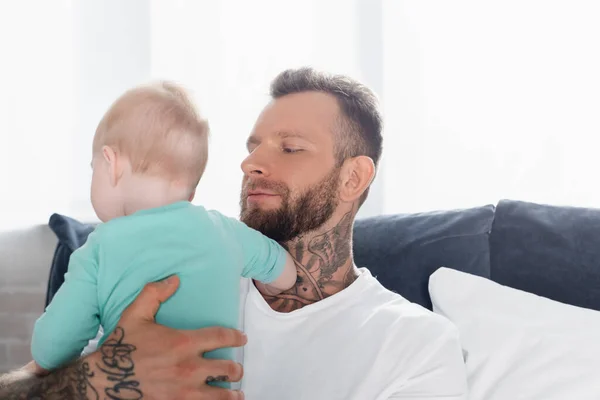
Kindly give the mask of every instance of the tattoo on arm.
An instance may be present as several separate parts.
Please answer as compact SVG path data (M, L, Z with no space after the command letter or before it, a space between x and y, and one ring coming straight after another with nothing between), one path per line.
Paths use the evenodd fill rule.
M106 374L108 381L115 382L113 387L106 387L105 393L108 398L114 400L137 400L143 398L143 394L139 387L140 383L135 377L134 369L135 365L132 358L132 354L136 349L135 345L124 343L124 339L125 333L123 328L118 325L113 334L115 336L108 340L101 346L102 364L97 364L98 369Z
M43 377L30 376L25 379L21 379L3 385L2 380L6 380L10 376L0 377L0 398L8 400L23 400L27 399L38 400L62 400L66 399L87 400L99 400L98 393L90 382L90 378L94 377L94 373L87 362L78 361L69 366Z
M0 376L0 399L5 400L135 400L144 398L139 383L135 376L132 354L136 349L135 345L124 343L125 332L122 327L116 327L113 336L103 344L99 350L102 356L101 361L95 365L95 371L85 359L81 359L66 367L55 371L44 377L28 376L19 378L11 374ZM95 377L109 383L104 389L105 396L100 396L92 381Z

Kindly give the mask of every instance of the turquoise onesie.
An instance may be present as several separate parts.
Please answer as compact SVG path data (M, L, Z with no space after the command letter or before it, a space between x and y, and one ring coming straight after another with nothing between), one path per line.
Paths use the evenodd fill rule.
M180 286L177 292L159 308L156 318L157 323L180 329L193 329L215 326L238 328L240 281L241 276L256 279L266 283L272 282L282 273L286 258L286 251L274 241L234 219L186 202L178 202L162 207L145 210L101 224L88 238L86 244L72 254L65 281L44 313L35 324L32 341L32 355L36 362L45 369L54 369L78 357L88 341L96 336L100 324L106 333L101 342L114 330L124 309L132 302L146 283L160 280L174 274L180 277ZM233 359L232 349L221 349L207 355L212 358Z

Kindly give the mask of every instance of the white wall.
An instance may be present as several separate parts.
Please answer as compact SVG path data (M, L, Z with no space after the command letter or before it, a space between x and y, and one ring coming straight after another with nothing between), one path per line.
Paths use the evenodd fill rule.
M378 17L377 10L366 20L367 27L361 25L364 18L364 1L331 1L309 0L301 2L291 1L257 0L249 2L227 1L209 3L188 1L168 2L152 1L153 48L152 57L152 77L168 77L191 85L202 110L209 119L212 128L211 149L207 170L199 186L197 201L232 216L238 216L241 179L240 163L246 155L245 142L258 115L268 100L269 82L280 72L287 68L310 65L333 72L347 74L363 81L379 69L381 60L377 60L373 71L364 67L363 53L374 54L365 40L380 40L381 24L374 26L372 20ZM365 204L364 213L375 214L381 210L381 190L375 189L370 204Z
M92 141L95 130L101 118L113 101L126 90L149 79L151 70L150 7L148 0L128 0L76 1L72 2L72 34L74 70L73 78L74 100L73 128L71 135L73 150L73 160L69 175L54 178L67 181L73 192L66 207L62 209L63 213L87 220L96 220L89 197L91 174Z
M244 142L259 111L268 99L268 82L282 69L306 64L354 76L372 86L382 99L385 115L385 146L381 173L360 216L480 205L508 198L548 203L600 207L600 191L596 182L600 95L600 3L593 1L508 0L501 2L376 0L283 2L274 0L203 2L190 1L158 1L48 2L30 0L19 2L0 2L0 44L5 54L0 70L4 85L0 97L0 229L45 222L53 211L89 220L93 215L89 202L89 151L94 128L111 101L126 88L150 78L170 78L192 88L213 128L211 160L199 191L199 202L237 216L240 178L239 164L245 155ZM40 12L29 13L31 5Z
M386 0L384 7L385 54L386 146L385 212L390 213L473 206L494 203L502 197L548 203L600 207L599 160L597 156L600 132L600 3L596 1L505 0L500 2L468 1L406 1Z
M72 127L73 105L72 90L71 8L67 2L26 1L0 1L0 83L0 230L39 221L46 221L52 211L66 206L65 200L70 194L69 176L64 176L72 164L72 144L67 136Z
M245 141L257 116L268 100L269 83L278 73L287 68L309 65L332 72L350 75L369 84L378 92L382 91L381 0L366 2L359 0L308 0L304 2L271 0L200 2L192 0L166 1L131 0L81 1L64 0L50 3L39 0L0 3L0 40L6 52L0 72L9 85L0 95L0 179L6 193L0 197L0 230L46 222L53 211L89 221L95 219L89 198L91 143L97 123L114 99L129 87L151 79L172 79L191 89L212 127L211 151L207 171L199 187L197 202L237 217L241 178L240 163L246 155ZM361 211L361 216L380 214L383 206L382 170L368 201ZM27 10L32 7L41 12L32 14Z

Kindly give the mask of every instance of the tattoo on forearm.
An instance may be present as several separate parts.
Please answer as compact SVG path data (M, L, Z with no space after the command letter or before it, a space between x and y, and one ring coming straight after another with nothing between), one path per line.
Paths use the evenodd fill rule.
M291 243L286 243L284 247L291 253L295 260L298 273L296 284L292 289L275 296L264 296L272 308L278 311L287 312L295 310L323 299L340 290L350 285L357 277L355 270L351 265L347 271L339 270L351 261L351 234L354 209L344 215L338 224L326 232L310 238L301 238Z
M10 379L10 374L0 378L0 397L4 400L66 400L99 400L99 394L90 382L90 378L94 377L94 373L87 362L78 361L71 365L56 371L44 377L39 377L31 376L24 379L20 379L14 380L4 385L1 381Z
M114 400L137 400L143 398L143 394L139 387L140 383L135 377L134 369L135 365L132 358L132 354L136 349L135 345L124 343L124 339L125 333L123 328L118 326L113 333L114 336L108 340L101 346L100 350L102 354L102 364L97 364L98 368L107 375L108 381L115 382L114 386L105 388L105 393L108 398Z
M93 371L89 363L83 358L64 368L54 371L45 377L37 377L18 371L13 374L8 374L0 377L0 399L5 400L135 400L144 398L138 381L135 376L132 354L136 349L135 345L124 343L125 330L121 327L117 327L112 336L99 348L102 358L101 363L96 363L97 370ZM106 379L110 384L103 390L105 396L101 397L92 383L92 378Z
M77 368L73 371L76 378L76 389L80 399L99 399L98 393L95 389L90 382L90 378L94 377L94 373L90 369L89 362L82 362L80 368Z

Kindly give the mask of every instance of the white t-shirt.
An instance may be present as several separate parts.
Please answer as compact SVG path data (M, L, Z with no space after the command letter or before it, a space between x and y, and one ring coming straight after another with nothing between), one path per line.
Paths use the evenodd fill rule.
M290 313L274 312L249 280L243 281L242 298L246 298L241 324L248 337L248 343L239 354L244 366L244 377L241 385L247 400L382 400L386 399L423 400L462 400L467 398L466 373L457 330L448 320L425 309L384 288L366 269L360 269L360 275L354 283L343 291L321 301Z

